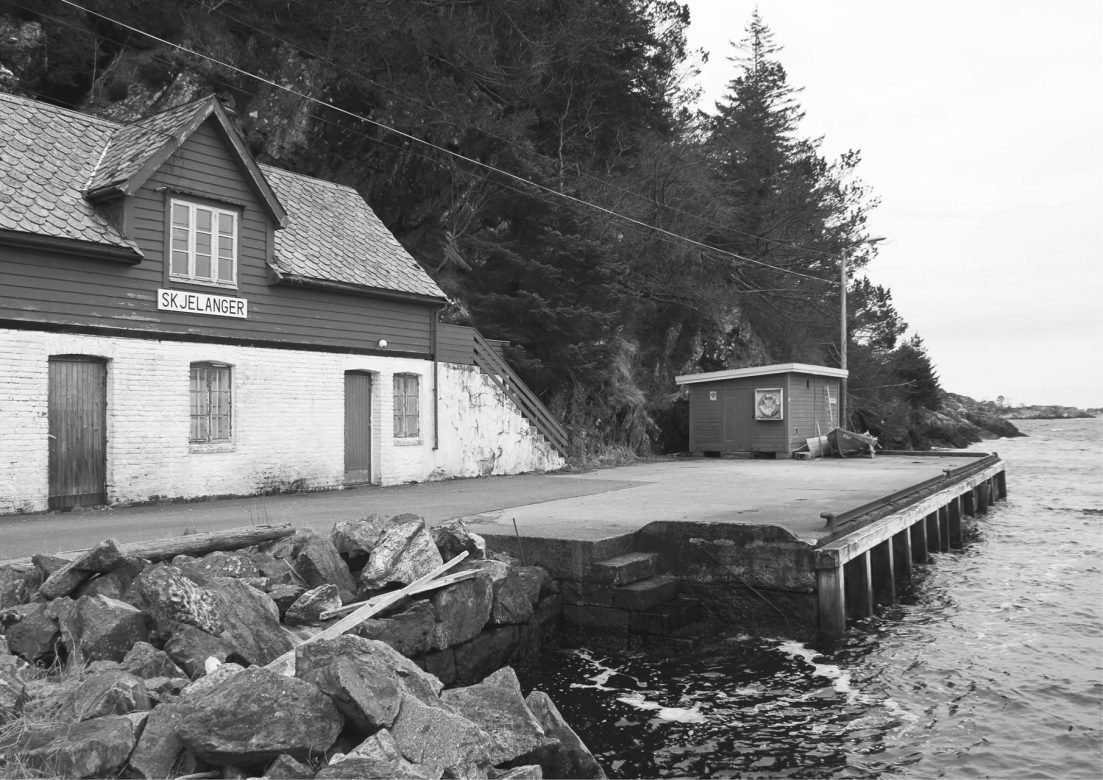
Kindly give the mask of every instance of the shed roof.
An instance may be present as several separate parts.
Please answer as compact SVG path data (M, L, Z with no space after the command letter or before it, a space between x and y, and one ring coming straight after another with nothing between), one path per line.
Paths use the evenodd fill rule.
M848 371L844 369L798 363L784 363L771 365L676 376L675 380L678 385L686 385L732 379L792 373L807 374L839 378L844 378L848 376Z
M141 258L140 248L90 202L111 192L131 195L205 120L215 120L241 158L244 168L276 222L274 265L280 275L291 282L333 284L366 292L385 292L444 300L445 295L353 188L255 163L216 98L205 98L126 125L17 96L0 93L0 237L7 232L11 241L23 237L67 240L114 248Z

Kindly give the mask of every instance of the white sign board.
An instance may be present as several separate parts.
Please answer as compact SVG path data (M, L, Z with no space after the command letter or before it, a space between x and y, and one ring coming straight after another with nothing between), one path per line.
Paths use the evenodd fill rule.
M161 310L239 318L247 318L248 308L246 299L226 296L222 296L176 290L158 289L157 298L157 309Z

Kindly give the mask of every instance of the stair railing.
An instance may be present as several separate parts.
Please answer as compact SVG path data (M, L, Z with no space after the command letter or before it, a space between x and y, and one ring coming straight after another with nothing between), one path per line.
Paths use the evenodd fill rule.
M547 440L563 455L567 454L569 438L566 430L559 421L555 419L544 405L477 330L472 329L474 348L474 362L518 407L522 413Z

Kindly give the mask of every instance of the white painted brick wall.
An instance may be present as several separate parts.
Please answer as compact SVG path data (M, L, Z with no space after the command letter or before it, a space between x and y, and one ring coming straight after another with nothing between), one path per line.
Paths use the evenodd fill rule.
M48 357L57 354L86 354L107 358L107 491L110 502L127 503L172 498L249 494L280 489L317 489L341 486L344 466L344 371L373 372L373 482L385 485L442 478L556 469L564 463L490 381L474 367L439 364L440 404L439 448L433 449L433 362L419 360L0 329L0 514L47 509L47 397ZM189 364L204 360L233 365L233 444L199 447L188 444ZM416 440L393 439L393 375L401 371L420 375L421 436Z

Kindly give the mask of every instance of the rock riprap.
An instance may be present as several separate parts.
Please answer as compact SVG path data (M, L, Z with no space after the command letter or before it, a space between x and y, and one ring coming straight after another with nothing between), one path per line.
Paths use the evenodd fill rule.
M474 778L602 777L600 767L544 694L534 693L526 700L510 663L530 661L559 604L546 572L486 550L485 542L458 520L430 530L419 516L373 516L340 523L327 535L305 530L259 545L198 555L174 554L169 562L128 556L110 539L73 559L34 555L35 568L0 566L0 734L15 734L0 745L0 777L19 773L20 768L54 776L155 778L214 771L224 776ZM462 552L467 578L407 597L337 636L317 634L336 620L320 617L344 603L386 594L432 572ZM293 670L275 659L294 656Z

